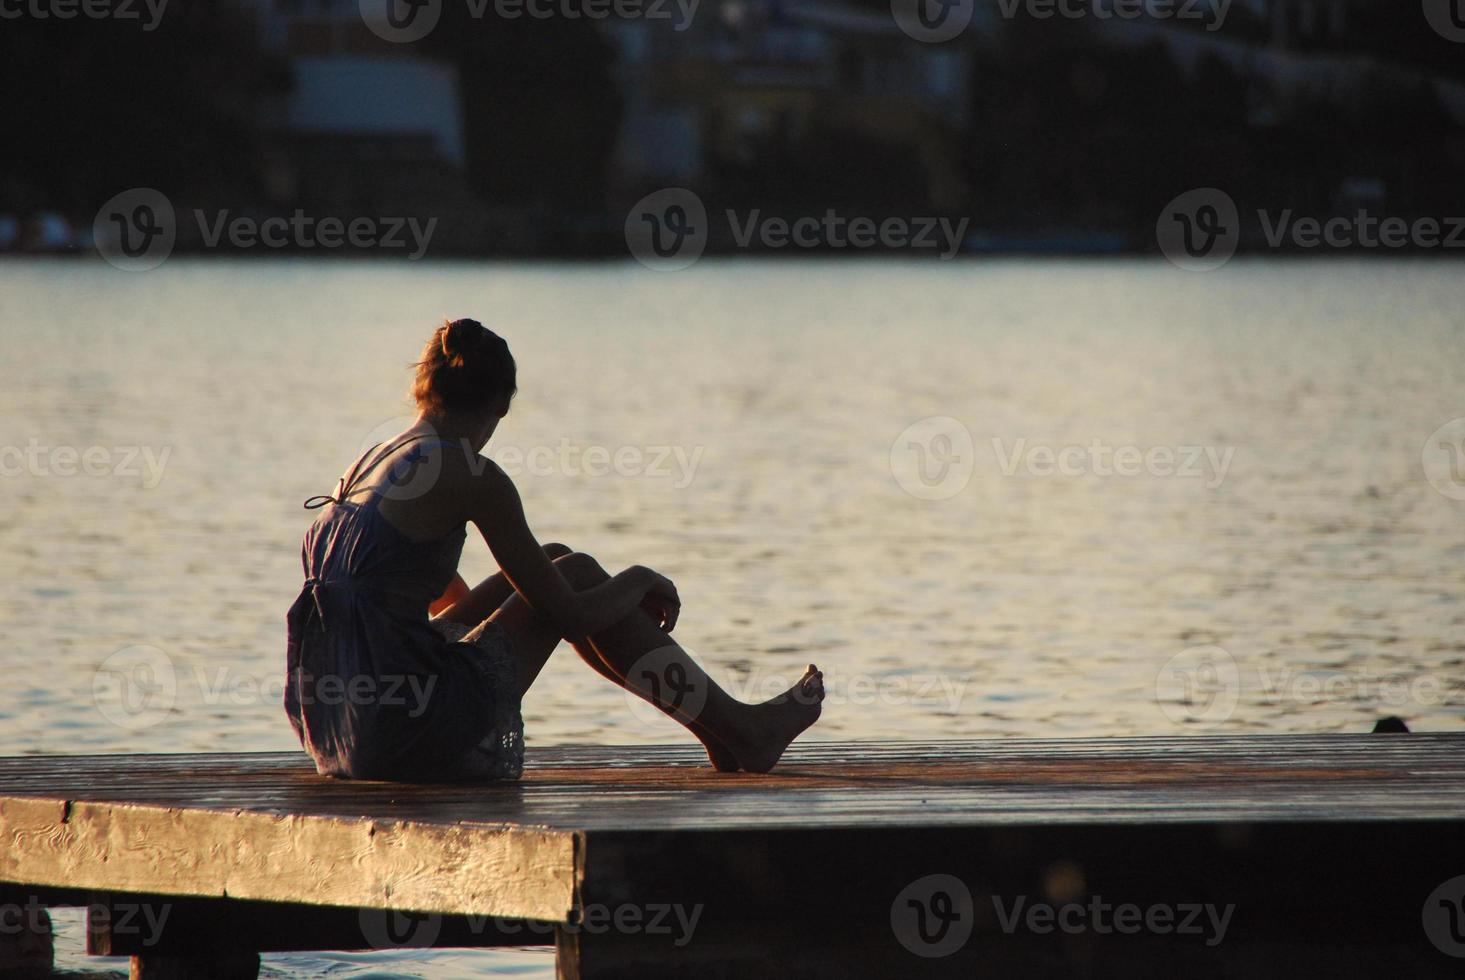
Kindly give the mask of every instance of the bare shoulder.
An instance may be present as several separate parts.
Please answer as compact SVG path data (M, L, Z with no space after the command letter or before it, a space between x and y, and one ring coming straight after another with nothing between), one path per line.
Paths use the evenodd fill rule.
M515 508L519 507L519 494L511 479L498 464L485 455L471 451L465 447L462 451L448 451L443 468L443 480L460 502L469 518L476 520L482 515L502 511L506 506Z

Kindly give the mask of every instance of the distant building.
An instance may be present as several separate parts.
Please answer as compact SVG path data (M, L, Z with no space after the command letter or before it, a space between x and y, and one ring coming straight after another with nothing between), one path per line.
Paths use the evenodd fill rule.
M393 44L373 34L363 21L357 0L245 0L256 10L267 45L289 65L293 85L265 122L272 143L265 183L271 197L281 202L301 200L351 213L374 212L421 213L446 193L455 199L465 192L464 128L456 68L452 65L418 56L409 45Z
M1298 45L1316 45L1335 44L1345 39L1348 31L1350 10L1357 0L1264 0L1271 45L1276 48L1284 49Z
M914 176L937 206L960 207L965 194L955 137L969 118L972 44L933 45L918 43L902 33L892 17L837 3L796 0L711 0L702 4L693 23L678 33L667 25L640 21L611 22L607 28L618 53L618 75L626 101L613 182L628 194L677 182L715 192L719 174L730 170L772 170L806 152L812 135L820 126L902 145L922 163Z

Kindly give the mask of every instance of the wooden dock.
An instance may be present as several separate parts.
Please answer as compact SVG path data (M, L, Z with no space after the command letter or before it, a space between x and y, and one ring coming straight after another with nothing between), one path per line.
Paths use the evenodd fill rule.
M1465 735L1401 734L797 744L772 775L715 774L692 747L533 748L521 783L474 786L424 786L323 779L300 754L38 756L0 759L0 882L9 903L86 905L91 952L133 956L136 977L253 975L261 951L429 946L555 945L561 977L1216 976L1458 976L1465 971Z

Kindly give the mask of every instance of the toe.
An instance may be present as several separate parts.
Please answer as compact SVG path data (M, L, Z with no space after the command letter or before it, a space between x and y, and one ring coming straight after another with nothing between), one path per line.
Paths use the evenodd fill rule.
M816 672L805 677L800 686L806 697L814 701L822 700L824 696L823 678L821 673Z

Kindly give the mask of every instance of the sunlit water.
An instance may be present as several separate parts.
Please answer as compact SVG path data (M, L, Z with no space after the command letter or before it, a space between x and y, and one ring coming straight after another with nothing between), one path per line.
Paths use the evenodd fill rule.
M1459 730L1465 711L1465 606L1465 484L1453 481L1436 430L1465 413L1465 279L1454 265L1411 262L1234 263L1212 274L1185 274L1161 262L704 263L672 275L635 267L174 262L142 275L83 261L0 266L0 541L9 571L0 585L8 698L0 708L0 752L289 750L297 747L280 708L284 612L299 589L304 497L328 491L358 450L405 425L408 364L440 315L476 315L508 338L520 363L520 395L488 452L515 472L537 535L596 554L608 568L647 563L677 580L685 603L678 634L736 695L758 699L786 687L809 660L824 668L831 698L813 738L1084 736L1219 731L1366 731L1379 715L1403 714L1417 730ZM524 705L530 745L677 740L676 726L632 711L621 696L568 654L553 661ZM547 953L470 953L267 957L278 976L551 974ZM177 692L138 711L108 656L136 664L139 648L166 667ZM471 537L463 565L470 580L494 570L485 546ZM62 928L64 961L85 964L74 918Z

